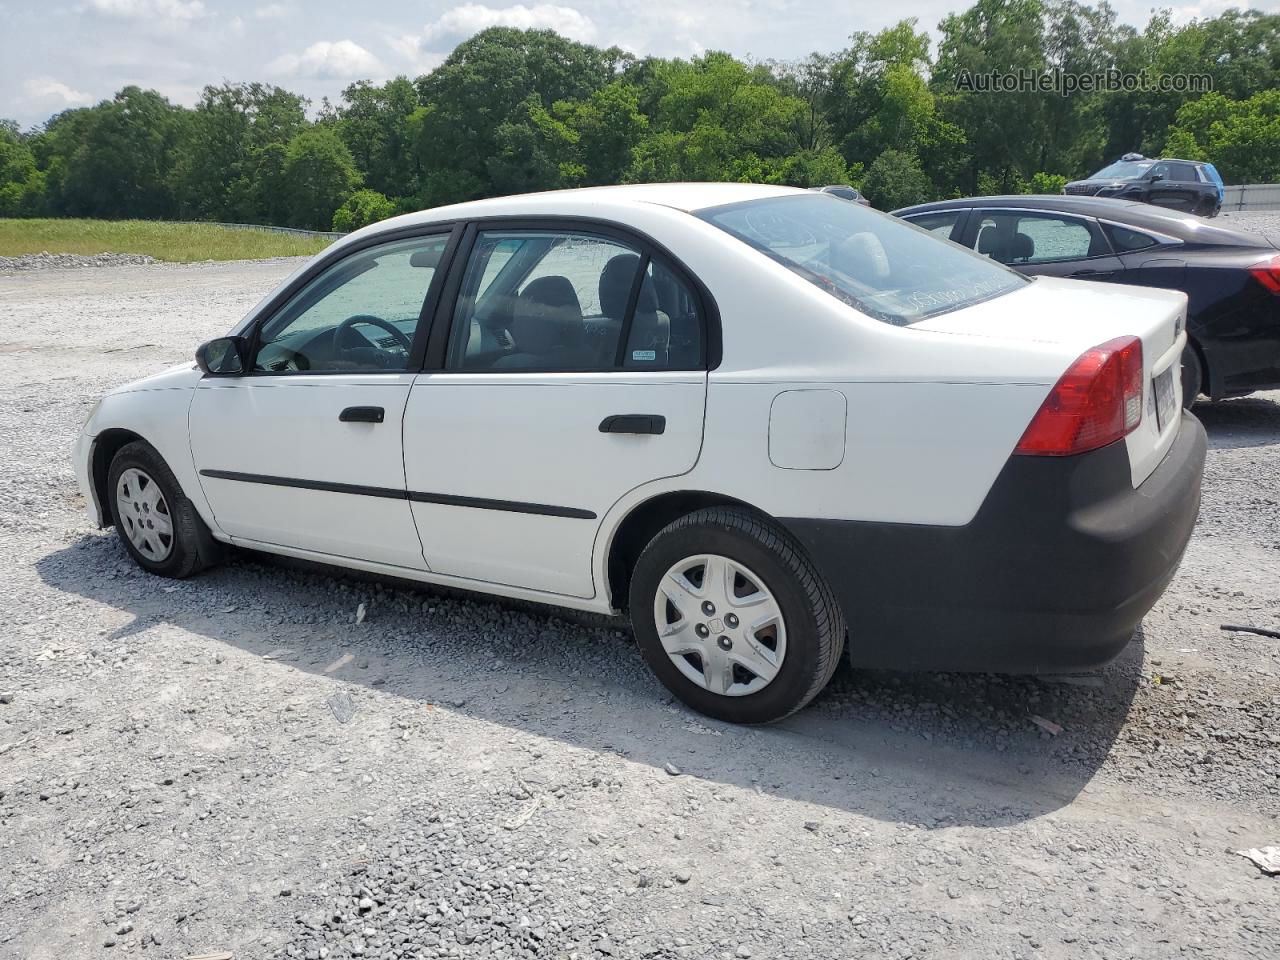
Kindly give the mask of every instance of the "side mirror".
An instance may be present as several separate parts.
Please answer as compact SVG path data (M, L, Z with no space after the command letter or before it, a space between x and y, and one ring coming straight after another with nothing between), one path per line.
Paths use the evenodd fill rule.
M1152 174L1149 178L1150 182L1156 182L1161 181L1165 179L1163 174L1155 173L1157 174Z
M223 337L206 342L196 350L196 364L206 374L212 376L237 376L243 374L246 368L247 341L241 337Z

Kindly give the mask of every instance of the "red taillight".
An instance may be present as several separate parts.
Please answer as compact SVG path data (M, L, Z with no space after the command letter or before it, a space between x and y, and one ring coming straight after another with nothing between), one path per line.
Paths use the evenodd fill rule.
M1251 267L1249 272L1268 290L1274 294L1280 294L1280 255L1276 255Z
M1080 356L1062 376L1044 401L1016 447L1017 454L1049 456L1068 456L1099 448L1121 438L1133 430L1141 421L1143 402L1143 362L1141 341L1135 337L1121 337L1092 348Z

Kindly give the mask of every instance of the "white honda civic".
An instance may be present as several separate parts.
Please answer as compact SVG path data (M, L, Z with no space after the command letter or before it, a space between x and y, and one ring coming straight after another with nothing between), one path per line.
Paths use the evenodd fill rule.
M1117 655L1174 574L1197 516L1206 437L1179 398L1186 301L1180 292L1024 276L880 212L810 191L742 184L650 184L482 200L399 217L348 235L297 271L225 336L202 345L191 363L112 391L92 413L74 450L78 477L96 523L113 526L144 570L183 578L217 561L221 543L581 610L628 613L647 662L671 691L695 709L729 721L769 722L803 707L827 684L846 645L855 666L1033 672L1092 668Z

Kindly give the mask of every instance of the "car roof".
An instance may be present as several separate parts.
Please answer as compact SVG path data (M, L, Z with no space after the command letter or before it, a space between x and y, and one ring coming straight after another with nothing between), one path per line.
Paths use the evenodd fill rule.
M761 184L708 182L675 182L593 187L521 194L470 201L433 208L382 221L378 226L390 229L435 222L499 216L536 216L590 207L594 215L606 218L639 204L660 205L688 212L744 201L809 192L802 189Z
M1102 197L1051 195L1008 195L963 198L916 205L891 211L896 217L926 212L978 207L1046 210L1099 218L1140 229L1161 232L1186 242L1217 244L1270 246L1265 238L1244 231L1216 226L1193 214L1134 201Z

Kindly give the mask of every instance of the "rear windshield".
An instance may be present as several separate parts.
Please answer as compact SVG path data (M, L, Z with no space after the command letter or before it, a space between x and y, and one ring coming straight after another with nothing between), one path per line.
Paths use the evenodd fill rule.
M1010 292L1028 282L1027 278L987 258L898 219L828 195L810 194L748 201L699 211L698 216L779 262L843 302L872 317L896 325L907 325Z
M1137 179L1143 177L1155 161L1118 161L1098 171L1089 179Z

